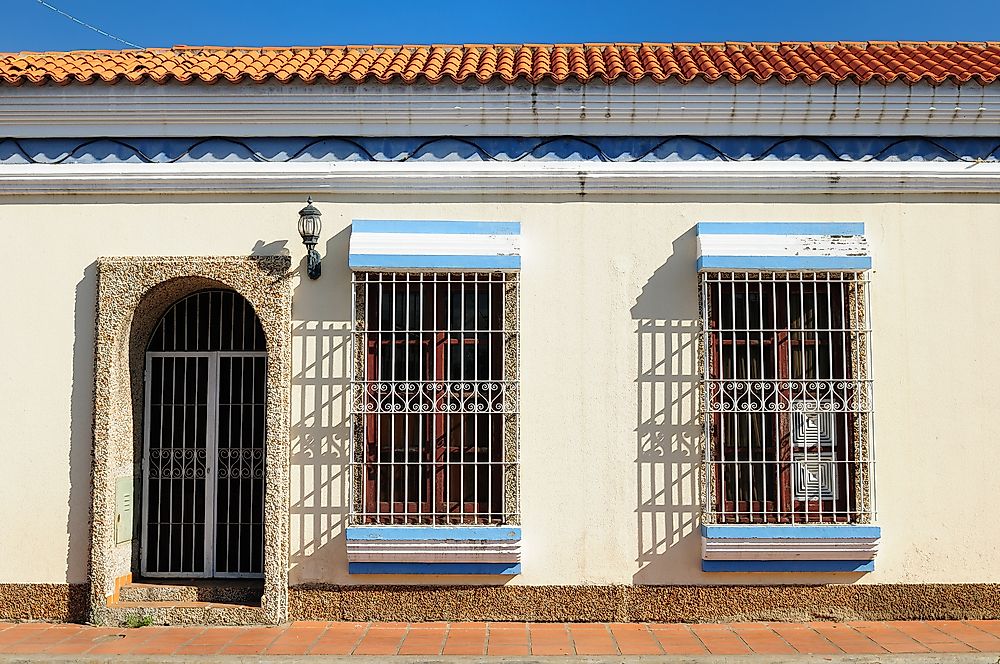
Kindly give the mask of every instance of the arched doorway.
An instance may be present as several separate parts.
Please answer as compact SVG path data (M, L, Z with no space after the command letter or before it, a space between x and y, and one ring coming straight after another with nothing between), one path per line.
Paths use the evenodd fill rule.
M238 292L211 288L188 295L171 306L157 323L146 350L144 380L145 398L141 550L141 575L149 577L174 577L259 578L263 576L267 361L265 335L253 307Z

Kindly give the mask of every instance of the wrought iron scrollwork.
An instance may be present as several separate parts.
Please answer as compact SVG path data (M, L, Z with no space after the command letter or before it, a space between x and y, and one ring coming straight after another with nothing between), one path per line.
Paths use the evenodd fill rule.
M149 456L149 479L202 479L206 478L207 460L206 449L165 448L151 449Z
M256 447L254 448L220 448L218 454L218 476L220 480L227 479L262 479L264 475L264 468L265 454L263 448Z
M371 381L357 384L362 388L355 403L355 413L506 413L515 412L518 385L516 381L488 381Z

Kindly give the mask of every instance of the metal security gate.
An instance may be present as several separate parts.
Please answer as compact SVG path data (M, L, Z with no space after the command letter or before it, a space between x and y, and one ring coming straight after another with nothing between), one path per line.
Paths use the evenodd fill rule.
M262 577L265 452L266 355L262 330L250 305L236 293L215 290L198 292L173 305L156 328L146 354L144 472L141 574L151 577Z

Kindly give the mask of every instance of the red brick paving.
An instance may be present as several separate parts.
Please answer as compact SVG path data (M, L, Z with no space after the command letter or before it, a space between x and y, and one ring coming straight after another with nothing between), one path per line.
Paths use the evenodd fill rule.
M299 622L277 627L149 627L134 629L97 628L77 625L33 623L18 624L0 623L0 654L125 655L244 655L255 654L282 655L337 654L398 655L591 655L808 654L812 655L950 652L1000 653L1000 621L925 621L695 624L547 623L353 623Z

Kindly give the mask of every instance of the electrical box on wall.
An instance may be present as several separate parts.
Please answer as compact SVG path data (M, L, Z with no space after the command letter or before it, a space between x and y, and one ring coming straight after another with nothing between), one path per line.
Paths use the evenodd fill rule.
M116 480L115 525L115 544L127 543L133 539L133 490L134 482L132 477L121 477Z

